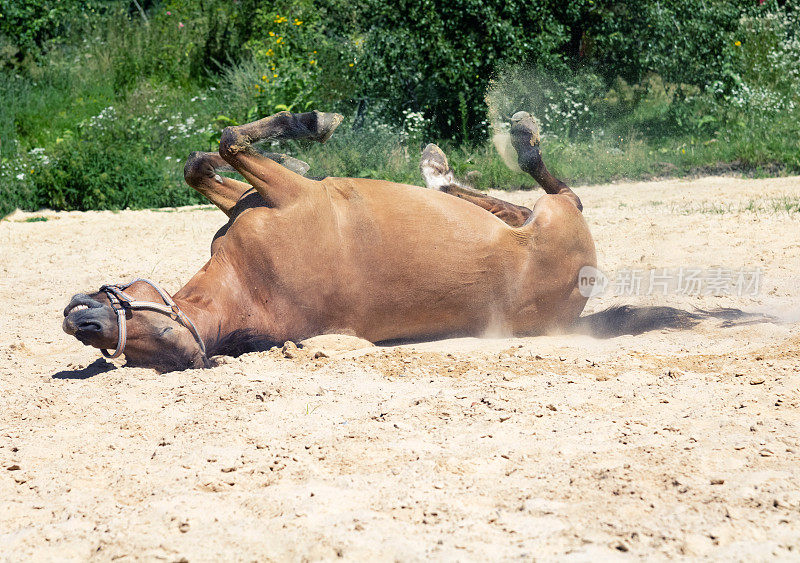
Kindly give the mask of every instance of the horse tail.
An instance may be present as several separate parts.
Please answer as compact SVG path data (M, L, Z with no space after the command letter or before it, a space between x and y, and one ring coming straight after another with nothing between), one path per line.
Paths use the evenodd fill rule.
M718 308L710 310L696 309L692 312L667 306L638 306L622 305L610 307L602 311L580 317L573 326L573 332L601 338L611 338L623 335L637 335L648 331L664 329L681 330L690 329L704 319L716 319L722 321L721 326L726 327L762 323L774 323L781 322L776 317L760 313L750 313L734 308Z

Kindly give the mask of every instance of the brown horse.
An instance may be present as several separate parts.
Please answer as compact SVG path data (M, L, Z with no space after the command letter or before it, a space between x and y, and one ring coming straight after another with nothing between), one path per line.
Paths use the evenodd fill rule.
M341 115L315 112L297 114L285 112L223 131L219 153L191 153L185 167L185 180L229 216L229 221L213 238L211 260L172 298L151 282L140 280L126 286L104 286L98 293L75 295L64 311L63 329L85 344L100 348L110 358L124 354L129 363L165 370L207 366L212 355L234 353L244 341L284 342L327 333L348 333L375 342L399 339L422 339L456 335L539 334L573 326L588 300L577 287L580 269L595 264L595 249L576 194L548 172L541 158L537 124L523 111L512 118L512 140L521 165L546 191L531 209L513 205L458 184L439 148L430 144L423 153L422 172L430 189L370 179L339 178L311 179L300 175L308 167L289 157L261 154L251 146L258 141L305 138L325 142L341 120ZM240 173L248 184L216 173L228 165Z

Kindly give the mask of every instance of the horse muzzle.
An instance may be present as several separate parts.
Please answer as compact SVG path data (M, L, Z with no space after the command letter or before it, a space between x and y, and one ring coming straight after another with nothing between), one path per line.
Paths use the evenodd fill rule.
M97 345L113 339L113 333L116 325L114 313L109 306L102 303L85 294L76 294L64 310L64 320L61 328L68 334L74 336L85 345Z

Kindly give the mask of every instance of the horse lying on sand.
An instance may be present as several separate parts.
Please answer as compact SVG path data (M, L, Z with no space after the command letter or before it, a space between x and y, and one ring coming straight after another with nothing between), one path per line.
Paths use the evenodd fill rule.
M227 214L229 221L213 238L210 260L172 297L148 279L125 285L103 286L97 293L75 295L64 311L63 329L83 343L101 349L108 358L124 354L128 363L166 371L211 365L211 356L239 353L255 342L276 344L328 333L352 334L373 342L465 335L529 335L574 329L587 300L577 284L581 268L596 266L595 249L578 197L565 184L548 173L539 149L538 125L528 113L518 112L512 119L511 137L521 168L532 176L546 192L531 209L507 203L457 183L443 153L433 144L424 150L421 167L428 189L372 179L330 178L315 180L303 176L306 164L283 155L264 155L251 146L259 141L303 138L325 142L343 119L339 114L315 112L296 114L285 112L248 124L224 129L218 153L191 153L185 167L186 182ZM660 307L664 325L678 326L693 322L693 314ZM248 183L219 175L218 170L233 167Z

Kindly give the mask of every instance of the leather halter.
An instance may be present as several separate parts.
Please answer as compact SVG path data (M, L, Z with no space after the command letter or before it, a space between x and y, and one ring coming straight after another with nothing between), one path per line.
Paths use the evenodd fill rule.
M127 336L125 310L148 310L158 312L166 315L179 323L190 331L198 344L203 355L207 355L205 345L194 324L185 313L184 314L169 295L155 283L147 279L138 278L124 285L104 285L99 289L107 294L112 307L116 312L118 323L118 339L115 351L111 354L105 349L101 349L102 354L107 358L116 358L123 354L125 348ZM136 300L123 291L137 282L143 282L148 284L156 290L164 301L164 305L152 302Z

